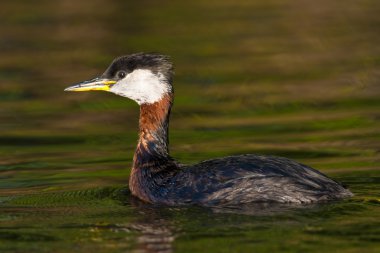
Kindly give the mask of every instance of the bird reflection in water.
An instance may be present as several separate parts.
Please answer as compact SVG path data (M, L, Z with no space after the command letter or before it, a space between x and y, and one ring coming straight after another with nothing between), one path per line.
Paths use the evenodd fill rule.
M173 252L173 246L176 236L176 229L170 219L162 213L162 207L158 207L145 203L133 196L129 196L128 201L130 203L125 203L133 207L138 215L136 220L125 226L116 227L117 230L137 233L137 237L135 242L135 246L132 252L137 253L169 253Z
M186 232L181 229L181 224L175 221L172 216L179 211L188 219L194 221L194 218L202 223L208 223L213 220L222 215L240 215L262 217L289 214L307 209L308 210L315 209L325 204L319 204L302 206L293 204L258 203L236 206L230 206L210 208L193 206L194 207L176 207L158 206L146 203L133 196L129 195L124 204L127 206L132 206L138 218L127 225L119 226L115 230L137 233L137 238L133 239L135 244L134 248L131 252L140 253L169 253L174 252L174 244L177 237ZM215 221L216 225L221 221Z

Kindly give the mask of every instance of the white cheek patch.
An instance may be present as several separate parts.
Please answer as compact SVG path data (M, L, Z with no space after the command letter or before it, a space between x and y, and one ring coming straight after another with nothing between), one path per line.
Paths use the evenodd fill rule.
M156 102L162 99L162 97L170 91L170 86L165 80L162 74L155 74L149 70L143 69L137 69L130 73L123 79L119 81L111 87L110 91L118 95L122 96L127 97L137 102L139 105L144 104L151 104Z

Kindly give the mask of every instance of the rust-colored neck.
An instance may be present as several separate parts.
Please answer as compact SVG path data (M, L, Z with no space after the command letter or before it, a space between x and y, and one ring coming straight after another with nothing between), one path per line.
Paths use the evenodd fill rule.
M146 158L159 159L166 158L169 154L168 147L168 128L170 111L172 104L172 96L168 94L159 101L155 103L151 104L142 104L140 107L139 134L139 139L137 149L135 155L135 162L139 163L139 166ZM140 155L144 155L144 157L139 157ZM141 162L137 160L142 159Z
M169 156L168 143L168 132L169 118L172 101L172 95L168 94L159 101L152 104L144 104L140 106L140 118L139 125L140 131L138 144L134 155L133 166L129 182L129 186L132 194L148 202L152 202L154 198L155 190L158 187L165 184L167 179L169 179L177 172L178 167L174 160Z

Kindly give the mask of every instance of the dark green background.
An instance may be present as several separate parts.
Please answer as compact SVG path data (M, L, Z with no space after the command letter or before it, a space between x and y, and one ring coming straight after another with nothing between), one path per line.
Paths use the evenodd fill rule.
M375 0L347 1L256 1L230 0L208 1L150 1L84 0L35 1L7 0L0 3L0 252L161 252L235 252L378 252L380 248L380 127L380 2ZM62 90L71 84L94 77L102 73L115 56L142 51L169 54L175 65L175 99L170 128L171 154L185 164L215 157L243 153L269 154L289 157L312 166L349 186L356 196L346 201L317 206L277 208L247 207L237 210L190 208L167 208L145 205L131 198L127 189L127 181L137 137L138 106L133 102L106 92L66 93Z

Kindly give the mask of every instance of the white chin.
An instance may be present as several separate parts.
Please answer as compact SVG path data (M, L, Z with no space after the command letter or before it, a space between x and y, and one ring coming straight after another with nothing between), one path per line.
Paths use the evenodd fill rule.
M166 81L162 74L155 74L149 70L143 69L137 69L129 74L124 78L111 87L110 91L118 95L126 97L136 101L139 105L144 104L151 104L160 101L164 96L170 92L170 85Z

